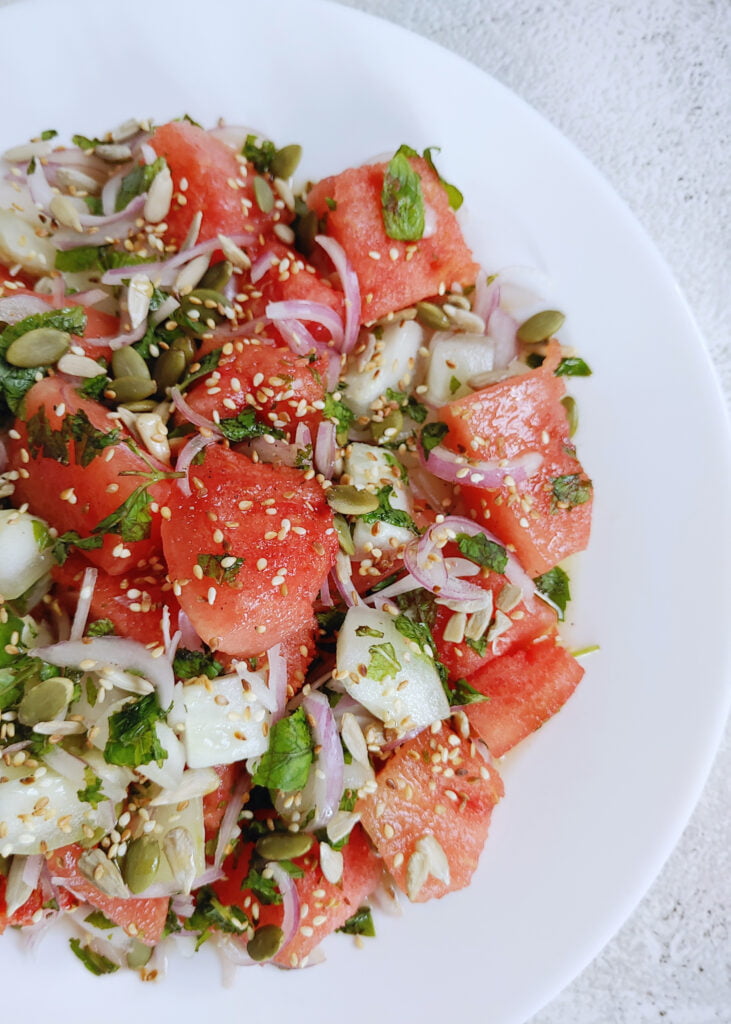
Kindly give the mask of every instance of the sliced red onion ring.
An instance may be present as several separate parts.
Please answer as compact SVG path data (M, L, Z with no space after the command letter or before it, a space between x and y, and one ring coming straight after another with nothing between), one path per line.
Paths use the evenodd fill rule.
M80 640L83 636L88 618L99 569L90 567L85 570L81 585L76 609L69 638L72 642Z
M327 698L321 692L311 692L303 699L302 706L310 721L314 743L318 751L316 760L311 770L314 774L313 798L314 806L314 816L307 826L308 831L314 831L325 826L338 808L343 794L344 761L342 747L336 723Z
M336 424L329 420L319 423L314 450L314 462L316 470L328 479L332 478L335 468L335 461L337 452L336 431Z
M117 335L110 337L84 338L84 344L100 348L108 347L114 350L120 349L128 346L140 340L146 332L147 326L146 320L143 320L141 324L133 330L124 330Z
M89 307L94 306L110 298L109 293L99 288L95 288L82 292L75 293L72 297L74 303Z
M186 497L190 497L192 493L188 473L191 463L197 454L211 444L215 443L219 440L219 436L204 437L200 434L195 434L185 445L181 450L176 461L176 471L184 473L183 477L177 479L178 486Z
M264 869L269 871L283 897L283 918L281 926L283 934L283 941L279 951L284 949L297 932L300 922L300 904L299 897L294 880L286 870L277 862L269 861Z
M319 598L323 606L328 607L332 607L334 603L330 590L329 583L329 577L326 576L323 580L320 590Z
M47 211L53 198L54 194L47 180L40 160L33 160L33 170L27 174L27 181L32 200L42 210Z
M168 260L145 264L143 268L145 274L157 283L172 284L175 279L177 269L200 255L211 253L220 248L220 243L217 237L197 244L172 256ZM129 267L117 267L105 272L101 280L103 284L116 285L121 283L133 273ZM249 233L229 236L231 241L240 247L254 244L258 241L255 235Z
M264 463L271 463L278 462L290 467L296 466L299 453L297 446L286 441L277 439L271 440L261 437L239 446L235 446L235 450L250 453L256 453L260 461Z
M126 169L109 177L102 188L101 195L102 211L105 216L111 216L115 211L116 203L122 180L127 172Z
M483 461L470 460L451 451L442 445L436 445L425 457L419 444L418 453L422 465L438 478L453 483L466 484L484 489L496 489L502 486L506 477L512 478L514 482L521 483L537 473L543 462L543 456L537 452L527 452L513 459L507 459Z
M275 707L272 713L272 724L280 719L285 712L287 697L287 662L281 650L281 644L277 643L267 650L268 670L268 678L267 683L275 702Z
M253 263L250 271L250 275L252 283L257 284L273 266L277 266L278 258L272 250L265 250Z
M219 828L214 857L214 866L220 867L225 859L225 852L228 845L236 836L238 832L238 818L247 801L251 785L251 777L247 774L243 774L230 796Z
M518 356L517 331L518 325L514 318L498 306L493 311L487 324L487 334L495 341L494 354L494 369L504 369Z
M347 607L353 607L363 603L352 582L352 566L350 558L343 551L338 551L336 555L335 566L332 573L332 577L338 590Z
M198 413L188 404L177 387L170 388L170 397L175 407L186 420L199 427L209 431L218 438L223 436L220 427L212 421Z
M60 667L78 667L87 662L96 662L95 671L110 665L124 671L138 673L154 685L162 708L169 708L173 698L174 677L170 662L162 656L155 658L145 646L131 639L115 637L98 637L81 640L70 640L34 649L33 655Z
M15 324L35 314L48 312L51 307L49 302L40 296L23 294L10 294L0 300L0 321L10 325Z
M345 313L344 335L341 350L344 354L351 352L356 343L360 327L361 305L360 287L357 276L351 265L343 248L335 239L322 235L317 235L314 240L320 245L330 258L340 278L344 295Z
M200 650L202 647L202 641L195 630L187 614L181 609L178 610L178 631L181 635L180 642L185 649L190 650ZM181 462L179 458L178 464Z
M266 316L274 322L281 320L292 320L305 321L322 325L330 332L333 342L339 349L343 344L344 330L341 318L332 308L324 304L302 300L291 300L287 301L270 302L265 309Z
M73 229L60 230L54 234L53 241L56 248L66 251L77 247L87 241L91 233L99 243L109 240L116 241L125 238L138 229L137 222L143 213L147 192L132 200L124 210L105 216L79 213L79 222L83 230L81 234ZM130 268L126 267L125 277L131 276Z
M318 348L318 344L308 329L299 320L288 320L280 319L273 324L295 354L304 356Z
M497 278L488 284L486 272L482 268L476 278L472 307L472 312L481 317L487 325L493 312L498 308L500 300L500 286Z
M374 604L378 602L410 592L422 586L418 579L408 572L403 578L384 588L370 595L364 599L364 604Z

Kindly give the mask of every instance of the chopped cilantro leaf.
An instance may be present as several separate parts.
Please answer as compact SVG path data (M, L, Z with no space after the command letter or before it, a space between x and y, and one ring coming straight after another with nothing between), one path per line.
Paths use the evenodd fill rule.
M254 165L255 169L261 173L270 172L272 163L277 152L277 148L271 140L265 139L259 139L255 134L248 134L242 148L242 155L250 162Z
M401 146L391 159L385 171L381 195L382 217L386 234L395 240L412 241L422 239L425 226L425 209L420 176L409 162L409 156L416 156L415 151L405 146Z
M347 934L370 937L374 937L376 933L371 911L369 907L363 906L358 909L337 931Z
M332 393L325 394L323 414L324 418L332 420L336 423L336 437L338 444L346 444L348 437L348 430L355 420L356 417L352 410L343 402L341 398L336 399Z
M557 566L534 579L539 596L556 609L560 620L564 620L567 603L571 600L569 576L561 567Z
M260 902L267 905L278 904L282 904L283 898L274 879L270 877L266 877L260 872L253 868L250 868L248 875L241 883L240 889L245 890L251 890Z
M276 722L270 732L268 749L262 757L253 777L254 785L289 792L302 789L306 783L314 757L312 736L303 708L298 708L294 713Z
M482 533L471 536L460 532L456 538L460 552L468 559L476 564L489 569L497 573L503 573L508 563L508 558L506 549L498 543L490 540Z
M114 973L119 969L118 965L114 963L106 957L90 948L82 945L80 940L72 937L69 941L70 948L77 957L91 973L97 976Z
M448 426L444 423L439 421L435 421L425 425L421 431L420 440L425 457L428 457L430 452L441 443L448 432Z
M160 742L156 730L156 722L164 720L165 714L159 704L155 693L150 693L133 702L127 704L119 711L109 717L109 738L104 749L104 757L107 763L134 768L155 761L160 766L168 756Z
M244 559L240 557L233 559L233 563L224 567L222 563L233 556L210 554L202 554L197 556L197 563L203 571L203 575L219 583L234 584L240 570L244 563Z
M94 773L93 769L87 766L84 770L85 787L77 791L77 796L80 801L87 802L95 809L102 802L106 799L105 795L101 792L102 780Z
M404 414L419 424L423 423L428 413L428 408L423 404L419 402L412 396L402 392L387 388L386 391L386 398L390 401L396 402Z
M395 677L401 669L401 665L396 656L395 650L390 642L369 646L370 661L367 668L368 677L379 682L391 677Z
M225 438L234 444L253 438L268 435L280 438L284 437L283 431L257 420L254 409L250 407L244 410L234 417L220 419L219 426Z
M360 521L364 523L384 522L394 526L410 530L416 534L420 533L410 514L400 509L395 509L391 506L390 497L394 490L393 486L389 484L379 489L376 494L379 502L379 507L373 511L360 516Z
M173 663L173 669L175 677L182 680L192 679L204 675L211 679L215 678L223 672L223 665L215 659L210 652L194 651L183 648L178 648Z

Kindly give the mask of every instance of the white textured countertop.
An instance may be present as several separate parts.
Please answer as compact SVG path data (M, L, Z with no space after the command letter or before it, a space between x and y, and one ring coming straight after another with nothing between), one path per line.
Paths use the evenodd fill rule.
M388 18L461 54L521 95L577 145L604 174L640 220L671 267L694 312L722 381L727 403L731 404L731 184L731 0L340 0L350 6ZM531 1024L731 1024L731 944L728 925L731 902L731 732L729 728L697 810L659 878L622 930L572 984L532 1019Z
M727 405L731 403L731 4L727 0L346 0L348 5L390 19L459 53L517 92L574 142L604 174L643 224L672 269L695 314L723 384ZM620 932L575 982L531 1020L531 1024L731 1024L731 730L727 727L725 740L696 811L658 880Z

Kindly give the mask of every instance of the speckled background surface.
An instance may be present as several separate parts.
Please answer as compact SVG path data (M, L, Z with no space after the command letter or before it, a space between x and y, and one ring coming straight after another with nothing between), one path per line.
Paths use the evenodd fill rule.
M392 20L461 54L522 96L574 142L604 174L640 220L671 267L696 316L723 385L727 407L731 402L731 2L722 0L347 0L348 5ZM531 1024L731 1024L731 730L727 727L725 740L696 811L659 878L623 929L575 982L531 1020Z
M521 95L573 141L605 175L641 221L669 263L696 316L723 385L727 405L731 403L731 29L731 0L342 0L352 6L392 20L463 55ZM530 1024L731 1024L731 732L729 728L697 810L659 878L623 929L575 982L531 1020Z

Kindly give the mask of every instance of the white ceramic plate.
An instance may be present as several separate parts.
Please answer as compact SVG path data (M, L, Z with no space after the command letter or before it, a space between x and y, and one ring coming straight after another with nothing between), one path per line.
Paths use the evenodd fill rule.
M94 979L72 958L61 938L50 937L31 956L3 938L4 1009L32 1008L35 1018L80 1024L100 1021L235 1019L316 1021L443 1020L465 1013L494 1024L518 1024L554 995L594 956L632 909L672 848L700 791L719 738L728 700L729 596L722 569L729 564L729 448L721 402L703 346L679 291L646 237L596 171L530 108L480 71L422 39L348 9L301 0L264 3L176 0L117 5L75 0L62 3L24 3L0 15L5 96L0 142L4 148L48 127L94 135L135 114L162 120L185 112L210 125L218 117L259 127L278 141L305 144L304 174L315 179L407 142L413 146L441 145L440 170L465 191L467 237L489 268L525 262L550 273L574 342L595 370L592 379L574 385L581 409L580 453L596 484L596 519L590 550L580 559L574 606L576 642L602 644L588 662L586 679L565 710L503 765L506 789L473 887L437 904L405 908L403 918L379 918L379 936L360 951L342 935L327 943L328 963L306 972L242 971L235 989L221 989L216 964L205 952L192 961L173 963L163 985L140 985L135 976Z

